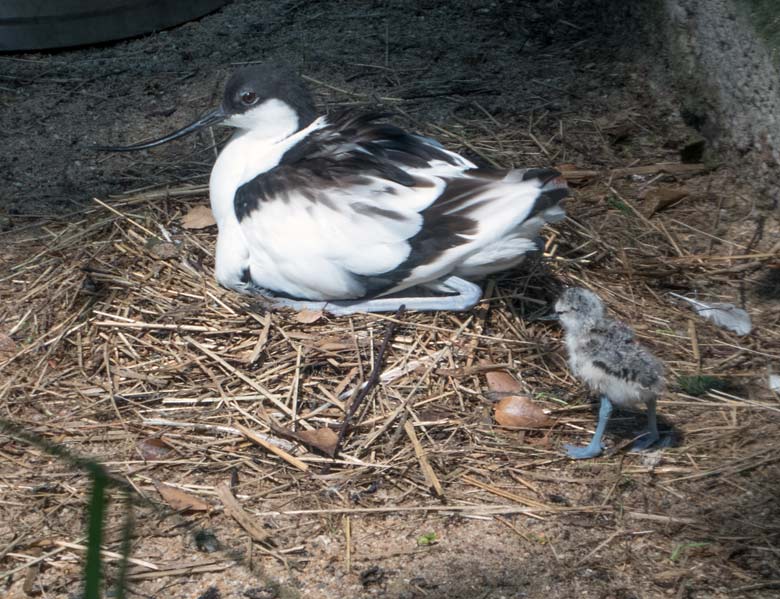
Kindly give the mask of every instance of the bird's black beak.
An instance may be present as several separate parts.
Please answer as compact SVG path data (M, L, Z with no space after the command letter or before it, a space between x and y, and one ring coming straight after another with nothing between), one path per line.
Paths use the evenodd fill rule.
M217 124L225 120L228 116L224 111L222 106L205 114L192 123L172 133L161 138L145 142L138 143L126 146L96 146L95 149L102 151L120 152L141 150L161 145L173 140L180 138L205 127Z

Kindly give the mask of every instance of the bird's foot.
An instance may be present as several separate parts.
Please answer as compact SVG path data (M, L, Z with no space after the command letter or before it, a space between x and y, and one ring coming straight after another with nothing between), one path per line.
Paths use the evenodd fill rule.
M306 311L320 311L328 313L334 316L342 316L362 312L396 312L401 305L405 305L408 301L401 301L397 298L387 299L383 298L371 300L364 300L320 301L300 300L278 297L266 297L272 308L284 308L293 310L297 312Z
M311 311L321 310L335 316L349 315L360 312L395 312L403 305L407 310L428 311L442 310L455 311L466 311L477 303L481 297L481 288L476 284L458 277L451 276L437 283L436 289L455 294L450 295L423 297L411 297L395 296L361 300L323 301L308 301L279 296L265 289L258 287L247 288L240 291L261 297L274 308L286 308L298 311L306 310Z
M268 308L287 308L298 312L303 311L327 311L330 304L324 301L300 300L280 295L271 290L252 284L235 286L232 288L241 293L250 295L258 299L263 307Z
M587 446L582 447L569 444L565 444L563 448L567 451L567 455L573 459L587 459L597 457L604 451L605 447L601 444L595 445L592 444Z
M272 297L267 298L273 308L285 308L293 310L297 312L308 311L314 312L318 311L331 312L338 314L330 309L331 305L328 302L322 301L298 300L289 298L279 297Z

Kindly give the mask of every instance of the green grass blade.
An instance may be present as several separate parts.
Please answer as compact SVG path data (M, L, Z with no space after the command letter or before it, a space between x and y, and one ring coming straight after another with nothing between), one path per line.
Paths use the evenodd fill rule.
M87 538L87 549L85 571L85 580L84 599L100 599L101 565L101 557L100 553L102 544L105 513L106 509L105 493L109 480L99 468L93 468L92 472L93 482L89 508L89 516Z

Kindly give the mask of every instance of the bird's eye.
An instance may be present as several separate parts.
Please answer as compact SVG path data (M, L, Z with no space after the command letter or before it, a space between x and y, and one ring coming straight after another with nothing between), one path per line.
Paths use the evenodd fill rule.
M257 96L255 92L247 91L242 93L240 97L241 101L244 105L250 106L254 104L257 100Z

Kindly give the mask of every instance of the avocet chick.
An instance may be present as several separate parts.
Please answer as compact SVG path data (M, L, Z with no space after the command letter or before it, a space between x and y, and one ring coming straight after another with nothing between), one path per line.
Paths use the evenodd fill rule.
M565 330L565 340L568 351L570 368L575 375L601 396L598 424L590 444L585 447L565 445L568 455L576 460L595 457L601 454L604 448L601 441L614 404L623 407L646 406L648 422L647 430L631 447L635 450L647 449L659 439L656 417L656 401L664 389L664 369L662 363L645 348L636 342L633 331L622 323L605 316L603 303L596 294L584 288L569 288L556 301L555 310Z

